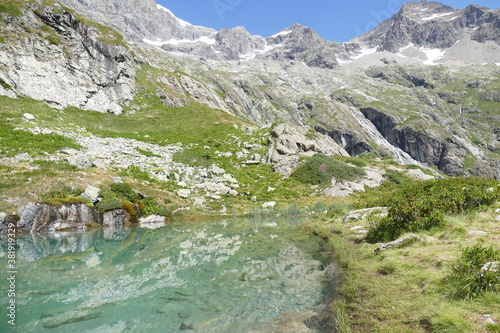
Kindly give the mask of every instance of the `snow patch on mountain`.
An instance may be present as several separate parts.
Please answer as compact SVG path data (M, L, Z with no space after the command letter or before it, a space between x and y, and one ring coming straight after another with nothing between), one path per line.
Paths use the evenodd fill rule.
M456 13L454 12L447 12L449 13L444 13L434 14L430 16L422 18L419 20L426 21L432 20L434 19L447 16Z
M183 39L181 40L175 39L173 38L167 41L152 41L147 39L143 39L144 42L150 45L157 46L155 47L160 47L166 45L178 45L190 43L197 43L199 42L204 43L210 45L214 45L216 44L216 40L211 36L203 36L199 38L194 40Z
M424 61L424 64L431 65L435 65L437 61L443 58L446 51L441 49L430 49L422 47L418 49L426 54L427 60Z

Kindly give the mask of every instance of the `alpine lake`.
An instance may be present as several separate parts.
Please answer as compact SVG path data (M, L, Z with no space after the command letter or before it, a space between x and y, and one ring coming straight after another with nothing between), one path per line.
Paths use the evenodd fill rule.
M299 219L276 218L272 219L232 219L212 221L173 223L154 230L136 227L124 227L76 232L18 235L16 257L16 326L9 325L6 306L2 308L1 332L217 332L318 332L331 331L325 303L331 298L332 282L330 258L323 252L321 240L305 233ZM2 304L9 304L7 276L2 276ZM0 259L7 263L7 238L1 238Z

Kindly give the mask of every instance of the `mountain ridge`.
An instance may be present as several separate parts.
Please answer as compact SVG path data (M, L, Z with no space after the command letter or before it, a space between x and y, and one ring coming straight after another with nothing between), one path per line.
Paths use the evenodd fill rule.
M367 153L393 157L405 164L428 164L450 175L469 174L500 178L497 155L500 150L498 138L498 68L495 64L475 66L446 58L444 53L414 45L396 53L377 49L382 39L372 38L374 32L362 36L359 42L337 43L324 40L308 27L296 24L266 38L252 35L242 27L217 31L200 28L179 21L169 12L157 7L155 2L149 0L142 11L155 13L144 21L152 20L159 13L175 24L164 38L172 38L165 45L136 42L107 46L106 41L112 32L98 26L86 28L89 35L81 34L71 26L61 26L59 21L71 17L76 22L81 22L65 9L57 6L43 6L24 9L25 16L7 18L10 24L1 26L3 33L14 31L15 38L5 35L8 42L0 44L0 78L3 83L0 89L1 95L34 97L60 109L70 105L85 109L116 113L137 111L142 109L138 99L158 98L162 107L184 107L193 102L213 108L260 126L277 122L286 122L299 126L308 126L328 135L352 156ZM439 25L447 17L443 16L421 21L426 18L447 13L448 8L431 3L437 11L427 9L424 17L419 2L407 6L400 11L406 15L420 15L417 24L410 25L408 32L414 33L420 25ZM159 73L149 78L156 88L153 92L143 93L144 85L138 83L138 75L144 75L144 63ZM481 10L484 24L496 24L498 10ZM397 14L380 26L378 36L394 22L410 22L402 16ZM73 75L75 69L91 65L87 71L95 75ZM468 38L469 57L475 56L474 49L479 43ZM471 16L477 8L473 6L466 10L453 12ZM34 79L39 85L53 89L28 89ZM107 62L105 67L94 60L99 53ZM485 44L493 50L499 43L489 39ZM28 37L22 27L32 26L32 35ZM86 50L75 47L92 39ZM124 3L110 3L123 10ZM403 46L409 35L400 40ZM72 95L67 94L67 87L71 87ZM37 55L32 51L37 44Z

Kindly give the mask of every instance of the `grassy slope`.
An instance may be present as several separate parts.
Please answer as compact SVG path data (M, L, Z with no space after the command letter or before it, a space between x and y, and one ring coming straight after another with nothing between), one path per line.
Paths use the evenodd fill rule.
M461 255L461 248L479 244L498 247L500 240L500 224L495 219L492 207L485 211L455 216L447 216L445 227L417 233L424 241L404 248L386 250L374 255L376 245L363 242L363 234L351 228L358 226L368 229L371 223L364 220L344 223L339 219L329 219L319 216L311 219L306 227L312 232L326 239L333 256L337 259L343 273L343 285L338 289L339 298L332 303L332 310L337 316L340 332L500 332L500 325L486 325L482 316L488 314L498 323L500 319L500 294L491 292L470 301L453 300L446 297L442 278L451 273L451 267ZM484 234L473 234L473 229L488 232Z

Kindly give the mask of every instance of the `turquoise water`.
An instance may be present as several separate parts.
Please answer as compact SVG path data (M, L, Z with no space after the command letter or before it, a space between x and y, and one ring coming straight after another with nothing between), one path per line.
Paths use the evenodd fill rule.
M299 220L231 220L175 224L156 230L137 228L120 228L77 233L60 233L53 235L28 235L18 237L16 288L16 327L7 324L6 310L3 306L0 331L27 332L273 332L278 325L286 333L283 322L290 326L289 331L320 332L316 329L305 327L303 323L317 312L318 306L325 302L326 276L319 241L301 233ZM8 304L9 300L7 296L8 282L2 274L2 304ZM0 260L7 261L4 238Z

